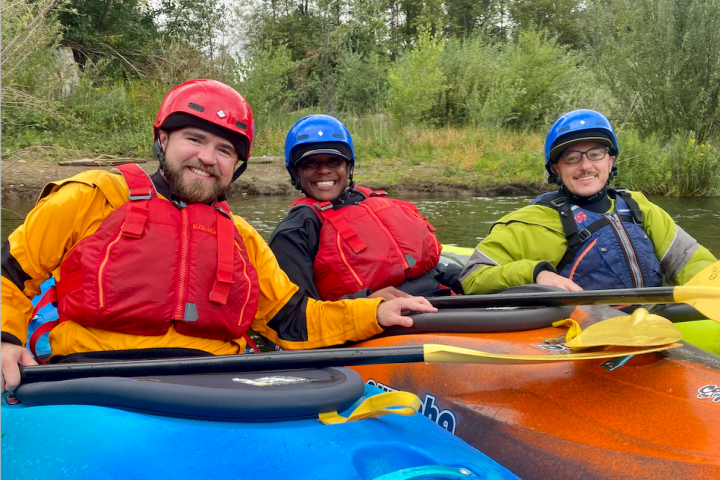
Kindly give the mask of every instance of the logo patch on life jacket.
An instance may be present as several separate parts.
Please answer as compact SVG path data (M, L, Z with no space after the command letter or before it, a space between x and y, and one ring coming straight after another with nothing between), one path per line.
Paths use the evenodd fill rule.
M585 213L581 211L576 214L575 214L574 218L577 223L581 223L586 221L587 219L587 217Z
M707 385L698 389L699 394L697 396L698 399L712 399L713 402L720 402L720 386L716 385Z
M204 225L200 224L197 224L193 223L192 225L192 229L194 230L198 230L206 232L211 234L216 235L217 232L213 229Z

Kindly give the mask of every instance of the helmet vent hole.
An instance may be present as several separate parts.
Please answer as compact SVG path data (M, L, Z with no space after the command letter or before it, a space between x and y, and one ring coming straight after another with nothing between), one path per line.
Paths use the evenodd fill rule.
M333 133L333 135L331 135L335 138L343 139L344 136L340 133Z
M193 103L189 103L188 106L191 109L195 110L199 112L204 112L205 108L202 106L198 104Z
M571 127L569 126L565 126L567 127L563 127L558 130L559 133L561 133L566 131L570 129Z
M246 124L239 121L236 121L235 124L237 127L242 129L243 130L247 130L247 126Z
M309 135L305 134L301 135L300 134L297 138L298 141L305 140L309 138Z

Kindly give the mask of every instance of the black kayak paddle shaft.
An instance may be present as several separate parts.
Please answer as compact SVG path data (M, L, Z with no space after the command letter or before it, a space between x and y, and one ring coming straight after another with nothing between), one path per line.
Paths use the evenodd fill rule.
M54 364L50 365L21 367L21 384L104 376L124 377L246 372L257 371L368 365L392 363L411 363L424 362L424 345L410 345L408 346L361 348L353 349L349 348L250 354L164 360L151 360L115 362Z
M653 287L616 290L602 290L571 292L564 291L556 292L541 292L454 296L448 297L430 297L426 299L436 308L481 308L504 307L530 307L580 305L606 305L629 304L664 303L674 303L673 287Z

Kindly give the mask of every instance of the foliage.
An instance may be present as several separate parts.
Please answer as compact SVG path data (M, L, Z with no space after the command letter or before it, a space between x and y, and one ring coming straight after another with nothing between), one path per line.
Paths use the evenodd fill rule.
M293 102L292 92L289 88L290 77L293 69L293 64L290 57L290 52L284 45L274 49L269 43L263 48L252 49L244 59L239 59L239 89L251 105L256 116L260 116L277 111L287 102Z
M438 59L445 46L445 42L430 33L429 29L421 32L414 48L397 62L389 71L388 79L390 87L388 97L388 105L391 112L402 122L416 122L420 123L434 120L429 114L443 92L445 87L445 76L439 67Z
M84 66L88 61L96 65L101 64L104 68L104 74L113 80L127 74L135 76L143 76L142 65L146 57L151 51L158 34L158 30L155 20L156 13L142 0L67 0L67 7L59 12L58 19L64 27L63 44L73 49L76 60Z
M720 0L615 0L597 2L592 6L587 27L590 49L602 81L609 85L620 104L617 116L634 125L644 134L660 133L667 139L682 130L696 132L699 139L710 138L720 130Z
M54 16L54 11L58 5L58 0L19 0L8 6L3 5L1 19L2 49L0 53L1 63L1 88L0 92L3 128L11 130L25 126L43 124L47 115L58 114L60 105L51 98L51 91L60 83L56 77L60 71L52 54L60 39L60 27Z

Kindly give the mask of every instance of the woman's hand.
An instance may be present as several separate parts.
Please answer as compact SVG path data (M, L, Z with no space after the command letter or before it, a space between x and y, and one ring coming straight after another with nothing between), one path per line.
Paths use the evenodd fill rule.
M11 343L3 342L0 346L0 355L1 359L0 366L1 371L0 378L0 389L4 394L6 390L12 391L19 386L21 378L20 376L19 365L28 366L33 365L37 365L30 352L25 348Z
M385 287L370 294L367 298L382 298L386 300L392 300L398 298L409 298L412 296L402 291L401 291L394 287Z

